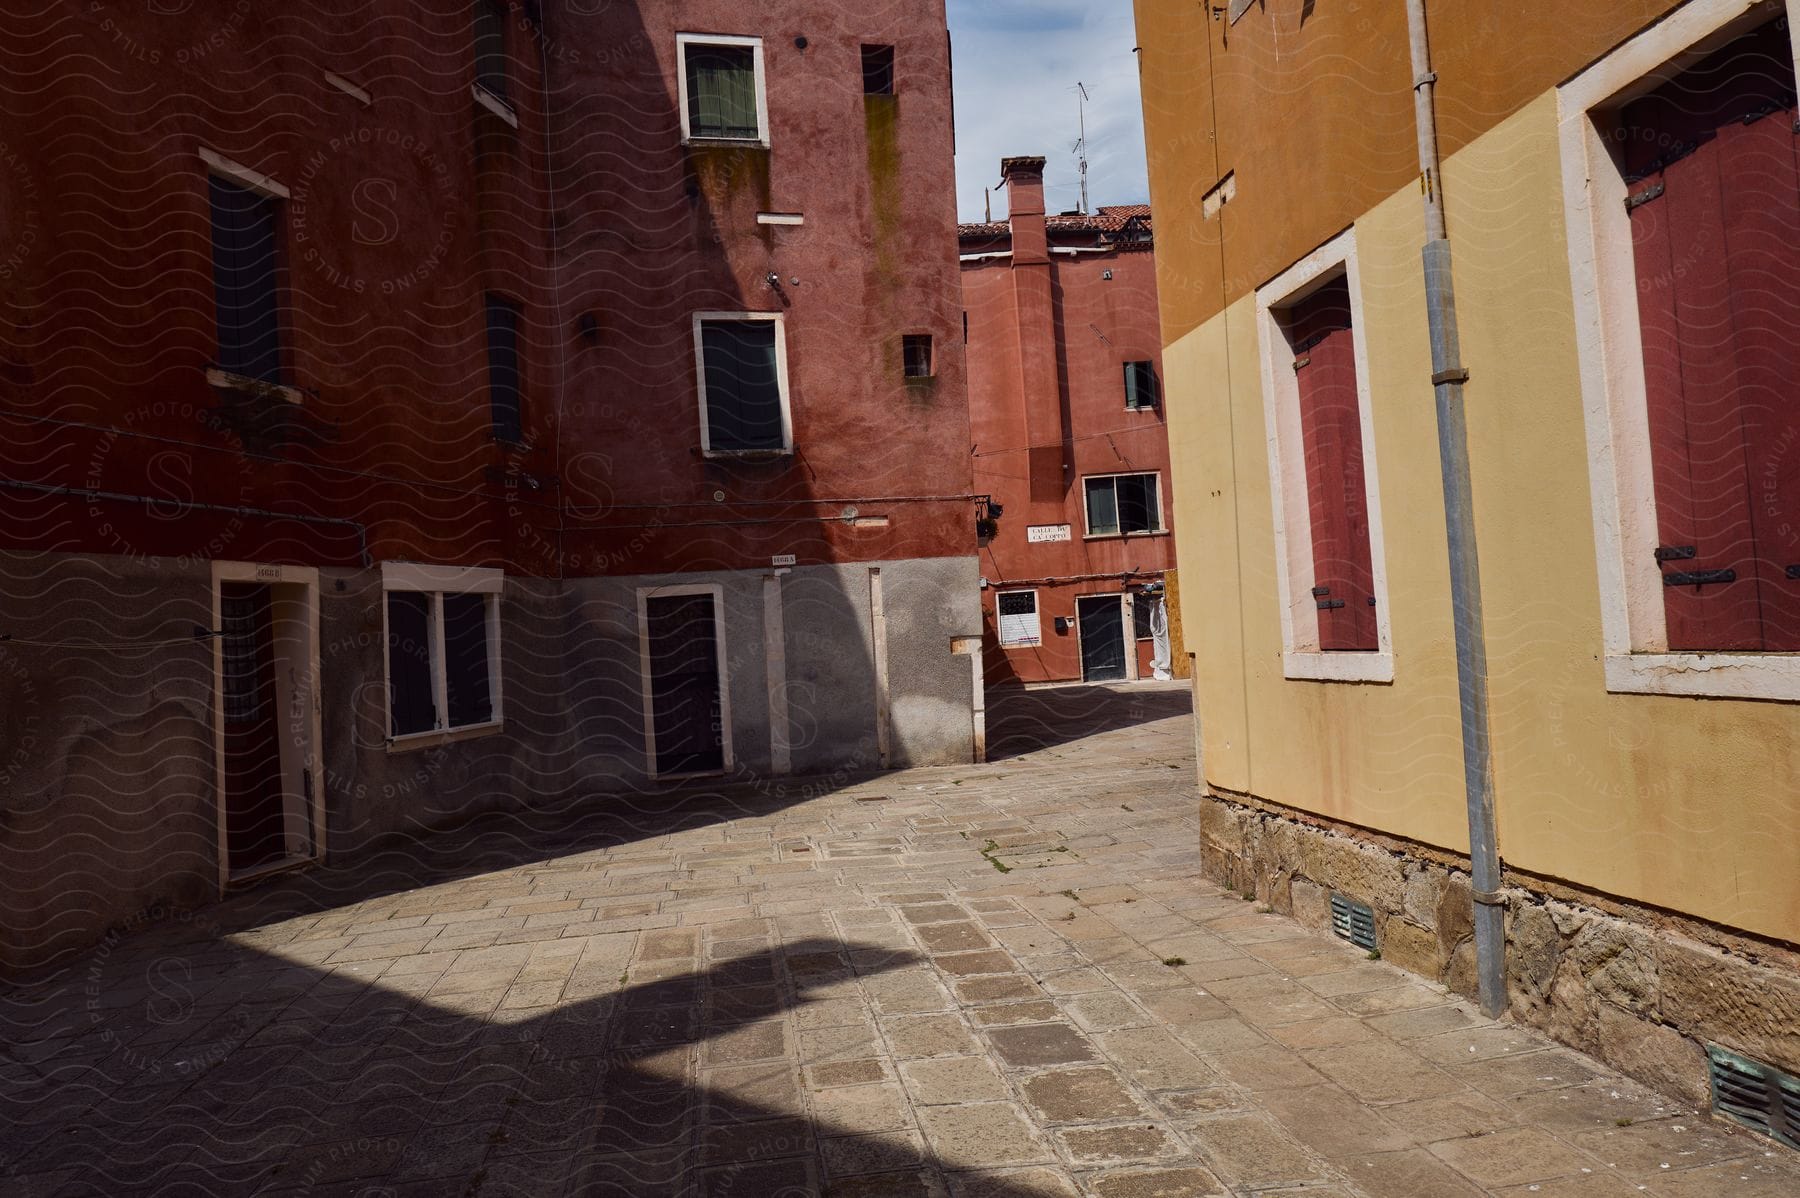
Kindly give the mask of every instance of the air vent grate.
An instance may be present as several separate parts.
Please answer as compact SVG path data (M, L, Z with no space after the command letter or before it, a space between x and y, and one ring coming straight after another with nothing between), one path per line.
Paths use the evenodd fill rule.
M1709 1074L1714 1112L1800 1150L1800 1079L1715 1045L1708 1045Z
M1362 948L1372 951L1376 949L1376 937L1373 911L1368 905L1355 902L1335 893L1330 899L1333 929L1336 935Z

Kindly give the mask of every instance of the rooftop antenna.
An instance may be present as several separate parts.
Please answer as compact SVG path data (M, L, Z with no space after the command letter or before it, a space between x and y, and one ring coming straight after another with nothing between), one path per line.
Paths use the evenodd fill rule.
M1078 112L1079 132L1078 139L1072 148L1078 154L1078 166L1080 186L1079 199L1079 211L1084 214L1089 212L1087 178L1088 166L1085 148L1085 104L1089 98L1084 85L1078 80L1076 89L1078 93Z
M992 223L991 198L991 189L984 186L984 220L988 223Z

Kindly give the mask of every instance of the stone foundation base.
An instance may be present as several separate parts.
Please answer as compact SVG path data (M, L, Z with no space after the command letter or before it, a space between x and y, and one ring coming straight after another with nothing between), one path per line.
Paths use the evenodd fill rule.
M1709 1102L1705 1045L1712 1042L1791 1072L1800 1072L1800 950L1506 870L1507 991L1513 1016L1653 1087L1704 1108ZM1313 817L1244 796L1216 792L1201 799L1199 842L1206 875L1319 929L1331 929L1330 897L1335 892L1373 908L1381 957L1470 997L1477 993L1468 858Z

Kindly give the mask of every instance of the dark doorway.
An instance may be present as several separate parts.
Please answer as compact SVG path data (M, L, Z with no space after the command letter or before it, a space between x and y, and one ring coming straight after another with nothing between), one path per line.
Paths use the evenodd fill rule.
M1122 603L1117 595L1078 597L1077 612L1083 679L1089 682L1121 680L1127 676Z
M658 775L718 772L726 767L722 694L719 662L716 597L709 592L647 597L645 611L649 672L653 764Z
M285 818L274 657L271 586L258 584L225 582L220 589L223 733L226 845L229 872L236 874L280 861L286 856Z

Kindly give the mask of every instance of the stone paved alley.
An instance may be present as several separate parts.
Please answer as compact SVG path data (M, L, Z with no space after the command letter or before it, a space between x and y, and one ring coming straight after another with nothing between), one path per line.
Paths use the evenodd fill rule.
M79 963L0 996L0 1194L688 1195L1241 1196L1541 1195L1545 1198L1772 1198L1800 1193L1796 1155L1665 1101L1534 1034L1477 1017L1469 1003L1201 880L1195 847L1192 731L1179 685L1034 692L993 708L995 764L894 773L782 796L751 788L601 802L575 819L490 818L389 854L287 879L224 904L121 933Z

